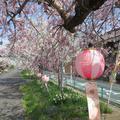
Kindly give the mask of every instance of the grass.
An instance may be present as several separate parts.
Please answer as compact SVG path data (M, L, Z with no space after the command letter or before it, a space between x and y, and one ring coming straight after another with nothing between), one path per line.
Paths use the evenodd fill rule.
M34 73L27 69L25 71L24 69L21 73L21 77L25 78L26 79L37 79L37 78L34 74Z
M22 100L23 106L26 112L26 120L74 120L78 118L82 120L88 120L88 113L87 102L86 97L77 92L73 91L72 89L66 88L63 89L64 95L62 96L59 89L57 85L51 82L50 81L48 85L49 91L48 93L44 85L41 81L36 80L34 76L34 80L20 87L21 90L23 94L23 98ZM111 113L112 111L104 102L100 102L100 106L102 114L103 113ZM27 71L23 71L22 74L23 77L27 78L25 73L29 73ZM28 77L30 76L28 75L27 75ZM35 75L31 75L33 76Z

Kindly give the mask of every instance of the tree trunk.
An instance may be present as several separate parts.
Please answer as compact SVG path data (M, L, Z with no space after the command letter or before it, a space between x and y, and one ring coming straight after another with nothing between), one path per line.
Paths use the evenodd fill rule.
M63 62L61 60L59 64L58 77L58 83L61 93L62 97L63 95Z

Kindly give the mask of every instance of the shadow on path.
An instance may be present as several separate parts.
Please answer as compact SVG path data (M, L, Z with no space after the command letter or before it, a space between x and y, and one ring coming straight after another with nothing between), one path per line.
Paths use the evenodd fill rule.
M21 99L22 95L19 90L19 87L20 85L25 83L25 80L23 80L19 77L15 77L14 74L16 74L16 72L14 72L9 76L8 77L6 73L5 77L1 77L0 75L0 120L24 120L24 111L21 104ZM12 77L13 76L13 79Z

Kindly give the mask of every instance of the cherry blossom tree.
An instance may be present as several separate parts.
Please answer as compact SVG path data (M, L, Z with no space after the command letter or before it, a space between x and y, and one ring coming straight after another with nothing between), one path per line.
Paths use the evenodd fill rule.
M21 58L25 61L25 65L33 63L33 67L37 60L36 64L40 63L47 68L54 68L57 72L60 61L64 61L65 62L72 59L75 55L78 50L89 47L89 43L92 43L93 46L101 49L103 46L108 52L109 55L111 50L107 49L112 46L106 42L109 39L107 38L111 33L109 35L107 31L113 31L112 34L113 39L111 40L112 44L120 42L116 38L117 34L117 30L120 25L119 20L120 16L120 1L118 0L6 0L1 0L0 7L1 11L0 12L0 17L1 35L2 37L5 33L10 41L10 46L12 51ZM113 51L118 50L118 46L112 50ZM43 21L45 21L44 25L42 29L41 28ZM107 37L105 38L105 37L107 33ZM113 57L115 58L116 54ZM49 64L52 62L53 64Z

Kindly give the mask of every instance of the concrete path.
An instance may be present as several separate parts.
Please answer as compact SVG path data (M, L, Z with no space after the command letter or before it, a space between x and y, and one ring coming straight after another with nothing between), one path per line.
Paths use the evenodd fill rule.
M25 83L25 80L22 80L19 75L19 72L17 70L13 70L8 73L7 73L0 75L0 120L24 120L24 113L21 103L21 98L22 96L19 90L19 87L20 85Z

